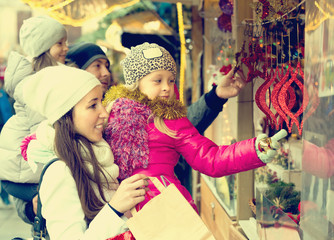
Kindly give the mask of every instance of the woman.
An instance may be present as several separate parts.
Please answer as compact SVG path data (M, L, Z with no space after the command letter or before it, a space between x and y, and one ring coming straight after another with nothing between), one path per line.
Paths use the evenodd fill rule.
M27 151L28 161L32 165L36 163L42 166L55 157L60 159L50 165L44 175L39 194L42 205L42 214L46 221L47 230L51 239L106 239L117 235L127 230L125 223L126 217L122 215L144 199L148 183L145 175L140 174L136 175L119 185L117 179L119 172L118 166L113 163L113 155L108 144L102 139L103 124L108 115L102 104L103 93L101 84L97 78L86 71L66 66L58 66L54 67L48 67L29 77L29 83L24 85L23 97L27 105L48 119L38 126L36 133L36 140L31 141Z

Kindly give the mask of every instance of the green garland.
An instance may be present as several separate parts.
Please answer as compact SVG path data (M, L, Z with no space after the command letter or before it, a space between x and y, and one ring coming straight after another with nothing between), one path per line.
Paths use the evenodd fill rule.
M286 213L299 214L298 207L300 200L301 196L300 192L295 190L295 185L292 183L286 183L280 180L278 180L278 181L269 185L269 189L265 192L265 196L271 201L273 202L276 207L280 207Z

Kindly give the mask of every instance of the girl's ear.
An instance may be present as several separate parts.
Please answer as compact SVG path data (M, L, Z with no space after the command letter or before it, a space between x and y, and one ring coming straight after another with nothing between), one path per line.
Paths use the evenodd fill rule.
M174 84L174 91L176 99L179 100L179 92L176 84Z

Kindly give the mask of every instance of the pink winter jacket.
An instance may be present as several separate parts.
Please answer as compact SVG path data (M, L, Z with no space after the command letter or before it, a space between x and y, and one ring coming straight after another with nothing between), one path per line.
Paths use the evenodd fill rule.
M194 208L197 209L189 192L181 184L174 173L174 169L181 154L193 169L212 177L220 177L257 168L265 165L257 156L255 148L255 138L238 142L232 145L218 146L213 142L207 138L201 135L186 117L182 117L177 119L163 120L169 129L177 132L177 138L173 138L159 131L149 117L152 113L150 106L146 105L146 101L139 100L137 101L127 98L119 98L112 102L112 107L109 106L110 115L108 124L105 130L105 138L110 145L114 154L116 164L120 166L120 177L123 179L131 175L140 173L149 176L157 177L163 183L160 176L164 176L167 179L166 184L174 183L179 190ZM140 208L153 196L160 194L153 184L149 184L150 191L147 195L146 200L140 204ZM157 107L165 112L169 113L169 106L164 105L163 107ZM153 109L155 115L160 113ZM129 93L125 95L129 98ZM171 106L175 108L175 104Z
M175 176L174 169L181 154L192 168L206 175L213 177L220 177L232 174L257 168L265 165L257 156L255 149L255 138L235 143L231 145L219 146L207 138L199 134L196 129L187 118L183 118L175 120L165 120L166 125L172 130L177 131L179 139L174 139L162 133L155 127L153 123L148 124L147 129L149 136L149 163L147 168L143 168L135 169L133 174L141 173L150 176L158 177L161 175L165 176L170 182L175 184L176 186L189 202L196 208L190 193L183 187ZM157 191L154 187L153 192Z

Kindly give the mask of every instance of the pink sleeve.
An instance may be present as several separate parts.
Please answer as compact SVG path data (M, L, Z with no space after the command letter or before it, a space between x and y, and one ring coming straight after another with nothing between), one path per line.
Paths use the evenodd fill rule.
M253 169L264 166L265 165L257 156L255 148L255 138L237 142L237 143L230 145L223 145L219 146L217 145L209 139L199 134L195 127L190 122L186 117L175 121L175 126L178 132L179 137L176 142L177 151L183 156L193 169L212 177L219 177Z
M27 149L29 144L31 140L36 140L36 133L32 133L34 134L29 135L23 139L23 140L20 146L21 150L21 154L26 162L27 160Z

